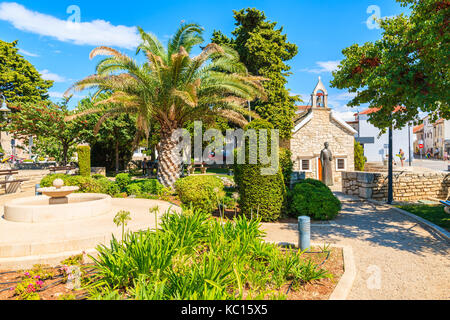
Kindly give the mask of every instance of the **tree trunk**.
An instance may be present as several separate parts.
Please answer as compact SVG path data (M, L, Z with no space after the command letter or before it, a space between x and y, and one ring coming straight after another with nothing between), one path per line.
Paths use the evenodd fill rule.
M117 175L119 172L119 143L117 140L115 148L115 169Z
M63 143L63 165L66 166L67 166L68 160L68 152L69 146L65 143Z
M175 150L176 150L177 143L172 139L172 135L174 130L166 130L162 129L160 143L158 147L159 158L158 159L158 171L157 176L160 183L166 187L173 189L176 181L181 177L182 163L181 156L176 154Z

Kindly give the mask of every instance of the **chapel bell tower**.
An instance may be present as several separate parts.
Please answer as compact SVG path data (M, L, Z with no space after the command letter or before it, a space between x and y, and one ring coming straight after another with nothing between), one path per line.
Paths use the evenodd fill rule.
M321 77L319 77L319 80L317 85L316 86L312 95L312 108L328 108L328 94L326 89L321 80Z

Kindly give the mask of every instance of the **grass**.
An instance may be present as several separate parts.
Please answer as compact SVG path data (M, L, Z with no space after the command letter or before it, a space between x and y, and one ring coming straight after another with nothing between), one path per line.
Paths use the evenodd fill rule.
M437 205L413 204L407 204L409 205L398 206L399 208L409 212L429 221L449 231L450 231L450 215L445 212L443 206Z

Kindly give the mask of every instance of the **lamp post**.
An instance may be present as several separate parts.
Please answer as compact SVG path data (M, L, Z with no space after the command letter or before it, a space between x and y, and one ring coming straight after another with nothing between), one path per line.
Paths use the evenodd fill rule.
M7 107L6 98L1 92L0 95L3 99L2 100L2 108L1 106L0 111L3 120L7 120L7 114L11 112L9 108ZM0 129L0 146L1 144L1 131Z

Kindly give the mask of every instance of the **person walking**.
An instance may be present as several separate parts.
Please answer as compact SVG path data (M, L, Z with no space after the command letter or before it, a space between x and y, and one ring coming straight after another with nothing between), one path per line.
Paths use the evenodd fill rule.
M147 160L145 157L143 161L142 160L142 164L141 167L142 165L143 174L144 178L147 174Z
M404 167L404 161L406 160L404 151L401 148L399 152L399 157L401 162L401 166Z

